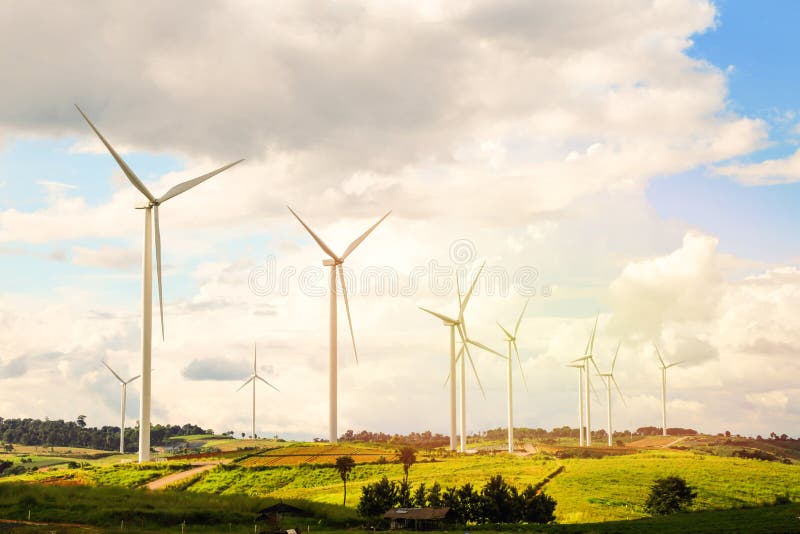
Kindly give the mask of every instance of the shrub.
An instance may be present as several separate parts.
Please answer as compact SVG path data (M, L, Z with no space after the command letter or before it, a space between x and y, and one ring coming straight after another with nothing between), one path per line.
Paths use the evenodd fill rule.
M676 476L668 476L670 477L656 479L651 487L645 506L647 512L654 515L666 515L680 511L690 506L698 494L689 486L683 478Z
M542 491L538 492L532 485L528 485L520 495L521 503L521 519L528 523L548 523L555 520L554 511L557 503L554 498L547 495Z

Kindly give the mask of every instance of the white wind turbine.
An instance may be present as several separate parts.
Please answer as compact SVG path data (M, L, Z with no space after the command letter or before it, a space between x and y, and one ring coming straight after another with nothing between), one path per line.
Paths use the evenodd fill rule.
M607 373L598 373L604 380L606 386L608 414L608 446L612 447L612 437L613 433L612 420L612 408L611 389L612 381L616 388L624 405L625 403L624 396L613 374L615 365L621 344L621 340L617 347L612 360L611 370Z
M601 373L593 357L593 348L599 316L596 319L592 333L588 341L583 357L575 359L571 363L583 362L583 368L582 373L583 378L582 383L583 391L581 403L582 412L581 419L582 426L580 430L581 434L581 445L591 446L591 408L590 389L594 392L593 387L591 384L589 362L594 366L597 373Z
M252 391L252 438L255 440L256 436L256 380L260 380L277 391L279 392L278 388L277 388L268 382L258 374L257 367L257 351L255 343L254 346L253 374L236 390L239 391L252 381L253 386Z
M143 313L142 336L142 387L140 407L139 450L138 458L140 463L150 461L150 426L151 380L152 322L152 224L154 220L156 262L162 338L164 338L161 261L161 244L158 208L160 204L196 186L244 160L239 160L196 178L181 183L169 189L165 194L158 198L153 195L97 129L80 108L76 105L77 109L108 150L133 186L147 198L147 204L136 209L143 209L145 214L144 237L142 301Z
M518 318L512 334L502 326L499 322L497 323L504 334L508 347L507 366L508 412L507 416L508 432L508 452L513 452L514 439L513 416L513 405L512 362L513 358L512 353L512 348L516 354L522 378L527 390L527 385L516 341L520 325L529 301L526 301Z
M654 342L654 345L661 369L662 379L662 435L667 437L666 410L666 371L668 368L676 366L684 362L682 361L675 362L667 365L664 361L657 346Z
M473 292L479 276L484 268L485 261L480 267L466 295L462 298L457 274L456 281L459 309L457 319L420 306L420 309L442 320L444 325L450 328L450 371L448 377L450 381L451 421L450 450L455 450L456 434L456 364L459 359L461 363L460 372L460 384L461 388L460 395L460 451L465 453L466 447L466 359L462 357L466 353L482 394L485 394L470 352L468 346L470 344L504 358L505 356L491 349L485 345L468 337L464 320L464 312ZM457 355L455 351L455 331L458 331L462 346Z
M323 265L330 267L330 312L329 335L329 440L332 444L338 441L337 422L337 408L338 396L337 375L338 369L337 346L337 266L339 279L341 283L347 316L356 363L358 359L353 329L350 314L348 298L343 269L343 262L391 212L391 210L349 245L342 255L338 256L329 248L291 208L287 206L289 210L307 231L320 247L331 259L323 259Z
M137 375L126 381L121 378L119 374L114 371L105 361L102 361L103 365L117 378L121 385L121 413L120 436L120 453L124 455L124 441L125 423L126 407L127 385L141 376L142 375Z

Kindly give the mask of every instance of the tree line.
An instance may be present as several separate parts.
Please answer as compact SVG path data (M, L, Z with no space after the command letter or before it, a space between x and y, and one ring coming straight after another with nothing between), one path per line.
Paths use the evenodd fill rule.
M554 511L557 503L554 499L530 484L521 491L507 482L499 474L494 476L478 491L470 482L458 487L454 486L443 488L437 481L427 489L423 482L415 489L405 480L398 482L389 480L385 476L378 482L362 486L362 494L357 509L361 517L378 523L388 510L399 507L449 507L452 519L456 524L513 523L549 523L555 519Z
M85 416L81 416L75 421L26 419L5 419L0 417L0 440L8 444L15 444L50 447L59 446L105 450L119 450L120 427L104 426L98 428L86 426ZM163 425L157 424L151 426L151 444L157 446L164 445L167 439L174 436L213 433L211 429L205 430L193 424L175 425ZM125 437L126 451L132 452L138 449L138 427L125 428Z

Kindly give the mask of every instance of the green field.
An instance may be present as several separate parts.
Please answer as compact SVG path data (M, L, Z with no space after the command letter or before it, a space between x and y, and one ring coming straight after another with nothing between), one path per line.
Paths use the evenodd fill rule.
M785 496L795 503L800 502L800 464L726 457L725 448L710 439L682 440L683 450L665 449L660 441L652 440L654 448L637 451L624 448L607 451L610 455L599 458L557 458L547 453L520 455L485 453L455 456L441 450L432 455L418 453L418 462L411 467L409 479L413 487L438 482L443 487L463 485L468 482L479 488L492 476L498 474L520 489L560 470L543 489L557 501L556 516L559 526L548 527L547 532L576 532L567 525L591 526L591 531L628 531L636 525L657 525L662 519L648 519L643 507L649 486L657 476L680 475L699 493L691 512L667 520L670 524L695 523L706 517L732 518L739 512L749 518L778 521L787 507L772 507L777 496ZM392 458L396 450L383 444L359 444L335 445L279 443L269 440L257 440L263 449L241 448L242 441L199 436L192 440L226 445L225 464L179 484L181 491L157 492L172 497L169 506L155 494L141 490L119 494L113 507L94 511L85 522L104 527L129 517L157 515L162 526L182 515L197 518L210 511L203 506L214 499L227 505L212 510L233 524L253 516L258 507L279 500L298 503L315 514L312 521L318 528L362 524L355 511L361 487L385 476L397 481L403 477L402 465L390 462L358 463L348 485L348 508L342 508L342 482L334 468L311 461L296 465L247 467L249 459L283 455L288 458L328 458L345 451L386 451L386 458ZM91 491L128 491L163 476L192 467L185 461L156 462L151 464L115 463L125 457L117 455L89 461L82 469L67 469L60 465L20 475L0 478L0 494L8 495L8 489L24 482L31 491L73 492L71 499L92 500ZM48 506L43 518L51 521L80 522L88 507ZM0 518L20 519L20 511L8 503L0 508ZM29 455L36 462L65 462L70 458ZM719 456L708 451L719 446ZM604 454L604 449L595 449L598 455ZM785 459L791 454L778 451ZM800 531L798 519L794 529Z

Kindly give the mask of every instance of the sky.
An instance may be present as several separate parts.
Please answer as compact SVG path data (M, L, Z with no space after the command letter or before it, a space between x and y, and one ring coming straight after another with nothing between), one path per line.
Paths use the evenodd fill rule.
M527 300L518 340L527 388L515 368L515 425L530 427L577 426L575 372L565 365L582 355L597 316L596 361L605 371L621 341L615 373L625 399L613 398L616 429L660 425L660 376L654 343L669 362L683 360L668 374L668 425L748 435L796 434L800 424L800 249L800 126L794 2L675 1L591 2L466 1L462 2L208 3L4 2L0 10L0 67L5 73L0 134L0 417L86 418L90 425L118 425L119 387L101 360L126 377L140 373L142 198L76 111L78 104L156 196L180 182L241 158L247 161L161 206L166 336L153 341L153 421L250 433L250 391L235 391L251 372L253 344L258 347L260 373L281 391L257 390L257 434L303 439L328 435L328 288L323 253L285 207L289 205L338 253L390 209L392 213L346 260L349 300L359 357L356 363L339 298L339 431L448 432L448 330L417 306L456 314L455 276L465 285L482 261L487 262L465 315L470 336L501 352L507 351L497 321L510 328ZM472 375L467 376L467 428L470 433L506 425L505 361L476 349L472 354L486 398ZM595 426L605 424L602 383L596 379ZM138 419L138 382L129 389L127 420Z

